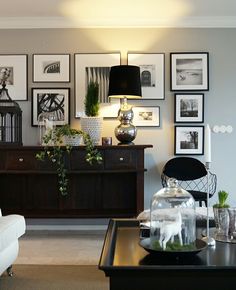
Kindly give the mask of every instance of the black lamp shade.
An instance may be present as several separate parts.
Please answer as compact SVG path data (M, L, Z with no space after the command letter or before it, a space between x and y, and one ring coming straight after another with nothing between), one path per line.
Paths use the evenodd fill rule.
M126 65L120 65L118 66L112 66L110 71L109 84L109 89L108 96L110 97L114 97L121 98L125 96L125 97L130 98L140 98L141 96L141 86L140 73L140 69L138 66Z

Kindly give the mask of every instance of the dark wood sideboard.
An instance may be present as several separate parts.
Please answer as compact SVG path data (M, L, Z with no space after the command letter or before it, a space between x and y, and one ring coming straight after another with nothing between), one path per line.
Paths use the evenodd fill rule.
M72 149L71 154L65 154L65 165L68 171L69 181L69 194L65 196L61 195L58 190L58 183L57 174L54 165L48 161L38 161L35 156L43 148L38 146L5 147L0 149L0 207L4 215L15 213L24 215L25 217L38 218L74 218L72 217L88 218L133 217L143 210L144 202L144 173L146 170L144 167L144 152L145 148L151 148L152 145L129 145L123 146L116 145L112 146L97 146L103 158L103 163L92 166L85 161L85 146L80 146Z

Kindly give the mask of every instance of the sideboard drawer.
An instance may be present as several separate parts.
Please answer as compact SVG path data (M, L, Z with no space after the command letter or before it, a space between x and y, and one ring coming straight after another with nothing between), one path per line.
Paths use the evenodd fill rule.
M7 151L5 165L5 169L8 170L36 170L37 165L37 161L35 156L35 152L33 151Z
M103 154L104 153L100 152L102 156L103 160L99 164L95 163L96 164L90 165L86 160L86 151L84 150L72 150L70 154L70 170L88 170L103 169L104 167L103 163L104 161Z
M129 150L115 149L113 150L107 150L105 153L105 168L108 169L119 169L124 168L131 169L135 169L137 165L136 152L135 150Z

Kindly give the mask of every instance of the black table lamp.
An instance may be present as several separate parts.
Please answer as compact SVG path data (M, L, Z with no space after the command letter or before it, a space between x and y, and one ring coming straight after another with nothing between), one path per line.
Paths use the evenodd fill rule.
M131 98L136 99L141 97L141 92L140 69L138 66L126 65L112 66L110 72L109 85L109 89L108 96L114 98L118 98L121 100L120 107L118 114L118 118L120 123L115 129L115 134L116 138L120 141L120 144L132 144L132 142L135 138L137 133L136 127L132 124L133 114L132 107L128 105L127 100Z

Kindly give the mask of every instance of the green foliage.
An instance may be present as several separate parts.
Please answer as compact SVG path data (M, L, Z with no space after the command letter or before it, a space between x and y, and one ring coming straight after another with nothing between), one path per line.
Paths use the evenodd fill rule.
M85 103L84 101L85 108L85 112L86 116L91 117L98 116L99 108L99 98L98 100L99 92L99 86L97 82L95 82L91 81L88 85L87 89L87 93L85 97Z
M43 161L46 159L48 159L55 164L58 176L59 190L62 195L68 195L68 186L67 169L65 168L64 159L65 156L64 151L68 154L71 152L72 146L68 145L62 148L63 142L63 137L66 136L72 137L78 135L82 135L84 140L85 147L86 153L86 161L91 165L97 163L101 163L102 159L100 152L95 148L91 139L89 135L81 130L73 129L68 126L70 125L66 125L59 127L54 128L56 129L50 130L45 136L44 134L43 140L45 145L44 150L36 154L36 159Z
M196 249L196 247L194 243L189 244L185 245L182 245L178 242L171 243L169 240L166 245L166 251L188 251ZM152 243L152 249L154 250L161 251L163 250L158 240L157 240Z
M220 201L216 204L212 206L215 208L228 208L230 207L226 202L229 195L228 192L224 191L225 190L220 190L218 193L218 201Z

